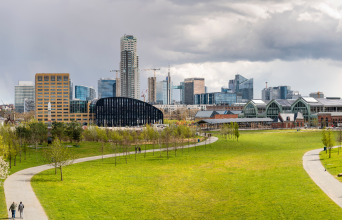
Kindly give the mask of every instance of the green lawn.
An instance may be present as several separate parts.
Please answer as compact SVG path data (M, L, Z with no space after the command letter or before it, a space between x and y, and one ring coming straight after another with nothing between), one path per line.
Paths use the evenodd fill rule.
M54 175L52 170L45 171L35 176L32 180L32 186L50 219L341 219L342 209L329 199L310 178L303 168L301 159L306 151L322 147L320 132L293 132L291 133L258 133L244 134L240 137L239 142L221 140L206 148L198 147L196 152L190 148L190 153L178 151L177 157L172 153L171 159L166 159L166 152L159 159L159 153L154 156L150 154L145 159L141 154L135 162L133 154L126 165L124 158L120 158L115 168L113 158L76 164L66 167L63 172L65 180L61 182L58 175Z
M324 151L320 152L320 158L323 165L326 166L327 171L334 176L339 180L342 181L342 177L337 177L338 172L339 173L342 173L342 148L341 148L338 150L337 148L333 148L331 154L331 158L329 158L329 151L327 151L327 153ZM336 145L338 144L340 143L336 143Z
M14 166L14 160L12 160L12 167L10 170L10 175L18 171L28 168L41 165L46 164L42 156L42 151L45 149L39 148L36 150L33 148L28 148L25 160L25 155L26 154L22 153L21 158L21 163L20 160L20 155L17 156L16 162L16 166ZM74 154L76 158L80 158L92 156L101 155L102 153L101 149L102 143L96 142L81 142L78 147L71 147L70 149ZM7 211L6 207L10 205L5 205L5 197L3 188L1 185L0 190L0 218L4 218L7 217ZM106 144L104 150L104 154L110 154L114 151L110 146L110 144ZM140 145L142 150L141 157L143 154L145 149L145 145ZM151 149L154 147L151 145L146 145L146 149ZM75 143L63 143L66 145L73 146ZM128 150L134 151L134 146ZM117 152L122 152L122 149L118 149ZM185 139L184 144L189 143ZM161 144L163 148L166 144ZM160 148L156 144L155 148ZM41 147L47 147L45 146L38 146Z

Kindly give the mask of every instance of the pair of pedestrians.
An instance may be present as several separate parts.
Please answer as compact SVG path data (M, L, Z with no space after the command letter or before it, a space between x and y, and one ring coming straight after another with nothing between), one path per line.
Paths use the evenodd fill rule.
M136 146L135 149L135 151L136 155L139 150L139 153L141 153L141 148Z
M17 205L15 202L13 202L10 207L9 210L10 211L12 212L12 218L15 218L15 216ZM18 211L20 212L20 218L23 218L23 215L24 205L21 201L18 207Z

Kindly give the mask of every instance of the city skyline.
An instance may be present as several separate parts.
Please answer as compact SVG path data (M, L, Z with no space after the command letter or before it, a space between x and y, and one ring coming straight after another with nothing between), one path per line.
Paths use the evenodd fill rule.
M36 73L45 72L67 72L71 74L74 84L94 86L97 91L97 79L102 78L115 78L115 73L109 73L110 69L119 69L120 55L119 39L125 34L132 34L139 39L138 52L140 56L139 64L140 68L162 68L157 73L157 81L163 80L167 75L167 65L171 65L172 84L177 85L186 78L205 77L209 92L219 92L222 86L227 86L228 80L238 73L246 77L254 79L254 98L261 98L260 92L265 86L265 81L270 86L288 85L294 88L299 88L302 95L307 96L312 92L322 91L327 96L342 96L338 83L341 79L340 32L342 28L340 3L331 1L289 1L285 2L269 1L222 2L218 1L198 2L189 1L185 3L177 1L147 2L143 4L149 11L140 10L140 1L95 3L90 1L80 2L76 1L67 5L61 1L49 2L33 1L29 3L23 3L23 8L18 8L14 2L5 1L0 10L2 17L0 24L3 30L1 45L1 73L3 77L0 83L1 100L7 103L14 103L14 86L20 81L32 81ZM153 76L152 72L140 71L141 92L147 88L147 78ZM122 21L118 18L133 10L140 19L127 18ZM112 8L121 8L116 14L112 12ZM177 101L180 95L175 91L174 97ZM324 74L325 80L319 80Z

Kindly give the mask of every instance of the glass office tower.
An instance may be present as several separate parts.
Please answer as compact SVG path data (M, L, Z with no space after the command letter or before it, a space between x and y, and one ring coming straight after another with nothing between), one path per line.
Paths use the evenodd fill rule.
M32 81L19 81L18 85L15 86L15 111L21 113L25 112L24 111L24 99L33 100L35 99L35 89Z
M193 103L198 105L201 104L211 104L209 105L216 104L227 104L231 105L235 103L237 103L237 94L235 93L217 92L215 93L210 93L196 94L194 95L195 103Z
M160 104L166 105L168 104L167 95L167 90L168 86L167 85L168 81L166 80L162 80L164 81L157 82L156 85L156 99L157 103L162 103ZM172 105L173 103L173 83L171 82L170 81L171 99L170 101Z
M78 85L76 85L75 88L75 98L81 100L85 101L89 101L95 99L96 97L96 93L94 87L90 87Z
M101 98L113 97L116 97L116 80L113 78L100 78L100 80L98 80L98 96L99 100Z

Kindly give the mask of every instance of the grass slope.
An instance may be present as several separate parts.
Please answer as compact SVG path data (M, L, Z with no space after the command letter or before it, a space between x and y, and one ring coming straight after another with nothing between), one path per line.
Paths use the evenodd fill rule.
M10 170L10 175L16 172L24 169L41 165L46 164L46 162L42 156L42 152L45 148L39 148L36 150L32 148L28 148L26 156L26 161L24 153L22 153L21 160L19 155L17 157L16 166L14 166L14 160L12 160L12 167ZM101 155L102 153L101 147L103 143L97 142L81 142L80 147L71 147L70 149L74 154L76 158L80 158L92 156ZM9 207L10 204L5 204L5 196L3 186L0 186L0 218L6 218L8 213L7 212L8 209L5 207ZM113 151L109 144L106 144L104 150L104 154L111 154ZM145 145L140 145L142 150L142 156L145 149ZM151 145L146 145L146 149L151 149L154 147ZM184 144L188 144L188 139L184 140ZM73 145L73 143L64 143L64 145ZM129 149L129 151L134 151L134 146ZM117 152L122 152L122 149L118 149ZM160 147L155 145L155 149ZM38 147L46 147L46 145ZM161 146L163 147L166 145L164 144Z
M50 219L280 219L339 219L342 214L342 210L321 191L310 178L302 167L302 155L309 150L321 147L319 132L297 132L295 133L260 133L244 134L238 142L221 140L206 148L198 147L196 152L190 148L190 153L178 151L178 156L167 159L164 151L162 158L149 154L145 160L141 154L135 162L133 155L126 166L124 159L120 159L119 164L115 167L113 158L76 164L64 168L65 181L59 182L59 176L53 175L53 170L49 170L36 175L32 180L32 186L48 215Z

